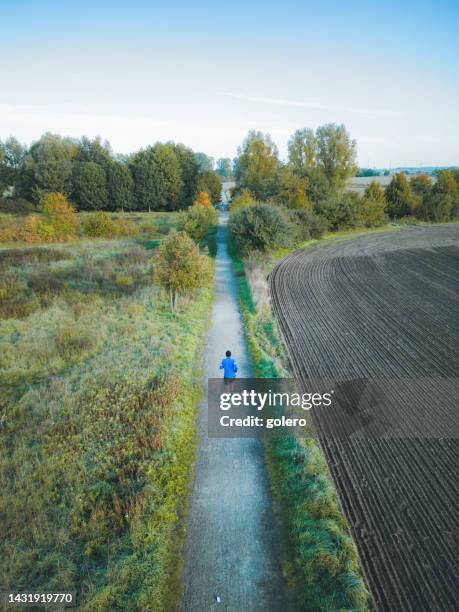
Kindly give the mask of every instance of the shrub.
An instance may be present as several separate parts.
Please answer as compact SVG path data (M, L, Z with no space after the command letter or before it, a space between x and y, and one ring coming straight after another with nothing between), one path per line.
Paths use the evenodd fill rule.
M17 219L13 217L13 218L4 217L2 216L0 220L0 242L12 242L18 239L18 229L19 225Z
M392 218L410 215L417 205L417 199L411 189L410 184L403 173L398 173L393 176L390 183L386 188L385 192L386 206L386 211Z
M74 237L77 231L78 221L74 209L63 194L56 192L51 192L44 195L40 202L40 207L43 213L44 218L39 227L39 232L51 241L52 239L61 240L68 240Z
M17 234L18 240L23 241L27 243L38 243L44 241L39 230L41 221L38 215L33 214L26 217L22 225L19 229Z
M210 273L210 263L208 257L200 252L198 247L185 232L172 232L161 244L156 255L155 280L169 292L171 312L175 312L180 294L190 293L202 286L208 281Z
M303 209L289 211L289 216L296 229L296 235L298 242L303 242L312 239L320 239L327 228L326 220L309 210Z
M110 215L106 212L98 211L100 212L93 213L86 216L82 224L85 235L92 238L107 237L113 236L115 231L115 225Z
M177 227L179 231L185 232L194 242L199 243L205 236L208 232L211 226L217 222L218 216L216 210L212 207L206 207L196 203L180 216Z
M242 254L246 254L253 250L264 251L269 251L278 248L292 246L295 241L295 228L280 208L272 205L257 203L252 206L241 208L231 215L229 223L229 230L236 242Z
M256 202L255 198L251 192L247 189L243 189L239 195L232 199L230 206L231 213L239 209L245 207L254 205Z
M210 208L212 205L210 198L209 193L205 191L200 191L194 203L196 205L198 205L206 208Z
M365 194L360 203L360 214L363 225L367 227L372 227L382 225L386 221L385 208L385 200L384 193L379 184L374 181L365 189Z
M358 226L360 222L360 218L361 198L356 192L348 192L347 193L339 194L325 201L321 202L318 206L318 211L326 220L330 229L335 231L337 230L351 228Z

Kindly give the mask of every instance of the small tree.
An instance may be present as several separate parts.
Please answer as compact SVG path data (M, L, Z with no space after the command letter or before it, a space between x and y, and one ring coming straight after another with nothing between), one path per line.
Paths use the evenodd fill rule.
M204 191L208 193L210 197L212 204L216 204L221 200L222 182L221 177L215 172L211 170L203 170L200 174L197 187L200 192Z
M212 206L210 199L209 193L205 191L200 191L197 196L195 201L194 204L205 208L211 208Z
M239 209L255 204L256 202L254 195L247 189L243 189L239 195L233 198L231 202L230 207L231 212L234 212Z
M186 233L195 243L199 243L204 238L211 226L217 222L218 215L215 209L211 206L204 206L197 202L185 212L182 213L178 223L178 229Z
M198 247L188 235L183 232L172 232L162 241L156 256L155 278L158 283L168 291L169 295L171 311L176 312L179 295L190 293L208 282L210 274L209 258L200 252Z
M416 198L413 194L409 183L404 173L399 173L394 175L385 191L386 207L388 214L392 217L400 217L411 214L417 203Z
M309 178L296 175L289 166L283 166L278 173L278 179L277 192L273 199L277 202L284 205L288 208L296 210L305 209L311 209L311 203L308 198L307 192L309 187Z
M246 254L252 251L270 251L282 247L292 246L295 241L295 230L286 213L281 207L258 203L251 206L241 208L231 215L229 223L229 230L242 253Z
M78 221L74 209L63 194L56 192L52 192L44 195L40 202L40 207L43 214L43 233L46 234L45 226L50 227L50 232L57 240L67 240L75 235L78 225Z
M360 210L361 220L366 227L378 226L383 224L386 220L385 211L385 201L384 192L380 186L376 181L372 181L365 191L364 197L362 198Z

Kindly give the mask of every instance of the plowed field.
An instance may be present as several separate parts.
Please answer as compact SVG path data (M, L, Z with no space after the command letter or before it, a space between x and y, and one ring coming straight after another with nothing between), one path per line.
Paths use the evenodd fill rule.
M427 386L438 385L439 390L446 379L457 390L458 347L457 274L459 259L459 225L407 229L393 233L369 235L322 245L310 250L295 253L280 262L269 277L274 309L296 378L300 382L323 377L337 381L382 377L397 386L397 379L416 381L410 400L400 405L404 436L373 435L356 439L348 435L327 435L317 426L321 443L345 513L358 546L374 606L377 610L454 610L458 604L457 570L458 498L457 491L458 457L456 397L452 394L419 409Z

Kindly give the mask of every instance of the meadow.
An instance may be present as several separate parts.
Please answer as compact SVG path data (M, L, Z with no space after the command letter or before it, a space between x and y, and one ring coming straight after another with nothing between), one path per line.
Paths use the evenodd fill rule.
M212 299L210 283L182 300L177 313L171 314L167 297L153 282L155 247L178 221L175 213L128 214L130 223L150 227L134 235L110 239L77 239L61 244L34 245L4 244L0 246L0 457L1 589L77 591L78 605L82 610L165 610L178 592L177 557L190 467L193 463L195 440L195 407L200 391L197 375L204 332Z

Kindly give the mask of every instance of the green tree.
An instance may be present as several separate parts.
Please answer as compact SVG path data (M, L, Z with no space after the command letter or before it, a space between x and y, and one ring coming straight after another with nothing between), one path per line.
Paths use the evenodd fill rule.
M78 151L77 160L84 162L93 162L99 165L107 172L113 160L111 148L108 141L102 143L99 136L92 140L85 136L83 136L78 143Z
M334 231L344 229L356 227L361 223L361 215L362 199L356 192L340 192L320 203L317 208L317 212L326 219L329 229Z
M200 171L209 170L213 170L214 164L214 159L211 157L202 152L198 152L194 154L194 155Z
M295 175L290 166L284 166L279 170L277 182L277 192L274 197L274 200L290 209L311 209L311 204L307 194L309 186L309 178Z
M216 204L221 200L222 182L220 176L216 172L209 170L205 170L200 173L198 184L198 191L205 191L209 194L212 204Z
M368 187L366 188L364 196L361 201L360 210L361 221L366 227L370 227L382 225L386 221L385 212L385 204L386 206L384 192L380 185L376 181L372 181Z
M417 200L413 194L409 183L404 173L397 173L392 178L385 191L386 206L386 210L390 217L395 218L402 217L410 214L416 206Z
M193 151L181 144L168 143L172 148L179 162L181 171L182 186L178 202L178 208L187 208L191 204L199 190L198 185L200 166Z
M452 216L454 203L453 199L449 194L440 192L432 191L432 193L427 197L426 204L427 219L434 222L444 222L450 220Z
M108 208L108 191L106 174L102 166L92 161L87 162L75 162L73 172L73 183L72 200L76 203L78 210L102 210Z
M257 203L252 206L242 207L230 215L229 230L242 254L247 254L252 251L270 251L280 247L292 246L295 234L294 229L289 221L286 213L279 207L267 204Z
M275 193L276 189L276 185L277 171L279 167L278 153L277 148L272 141L269 135L263 135L261 132L251 131L238 151L238 155L235 165L235 174L237 190L248 189L253 193L257 200L264 200Z
M126 163L122 163L118 161L113 161L108 168L108 206L111 210L132 210L134 206L134 182L130 170Z
M218 218L217 211L212 207L203 206L198 204L192 206L185 212L180 213L181 216L177 225L177 229L186 233L195 243L199 243L207 234L211 226L217 222Z
M216 165L216 172L221 176L227 179L232 178L232 163L230 158L218 158Z
M412 211L416 217L427 221L429 218L429 201L432 194L432 181L427 175L423 174L417 176L411 177L410 184L413 193L417 198Z
M344 125L338 125L330 123L319 127L316 131L317 147L317 163L323 172L332 190L340 190L345 187L348 179L353 176L356 170L356 141L352 140Z
M72 164L78 153L78 144L72 139L46 133L37 142L33 143L28 154L25 159L25 165L24 188L28 197L37 203L45 192L59 192L66 196L70 195L72 188Z
M10 137L4 142L0 142L0 197L2 191L8 187L14 187L15 195L19 195L23 180L24 165L27 152L27 148L23 145L14 137Z
M288 156L289 164L293 171L300 176L308 176L308 172L317 167L317 151L318 146L317 139L312 129L308 128L303 128L295 132L288 142Z
M176 312L179 295L191 293L208 282L211 271L208 257L200 253L199 248L191 238L183 232L172 232L162 241L156 255L155 276L156 281L167 290L169 294L171 311Z
M251 206L257 203L253 195L250 191L246 189L242 189L239 195L235 197L231 201L230 207L231 213L239 209L247 206Z
M140 151L132 157L130 165L134 180L136 208L140 210L178 210L183 186L180 163L171 145L157 144Z

